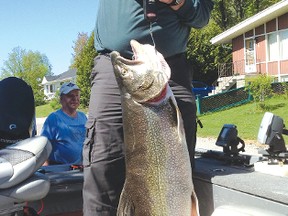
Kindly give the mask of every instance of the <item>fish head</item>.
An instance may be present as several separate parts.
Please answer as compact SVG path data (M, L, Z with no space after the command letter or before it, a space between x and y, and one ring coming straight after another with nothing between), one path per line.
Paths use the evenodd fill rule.
M132 60L123 57L116 51L111 52L111 59L117 81L121 92L125 94L128 93L133 100L139 103L143 103L151 101L160 100L165 94L166 89L168 82L170 78L171 71L169 66L165 60L162 54L155 49L155 47L148 44L141 44L135 40L131 40L130 44L132 48L133 54Z

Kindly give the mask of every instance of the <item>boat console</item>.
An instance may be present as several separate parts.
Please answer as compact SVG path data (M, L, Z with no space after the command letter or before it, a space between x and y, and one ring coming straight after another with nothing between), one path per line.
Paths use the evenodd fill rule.
M195 162L195 167L193 171L193 176L194 186L199 199L200 215L209 216L237 215L246 216L286 216L288 212L288 192L287 188L288 178L287 152L283 136L283 134L288 135L282 118L271 113L265 113L259 128L258 141L262 144L268 145L268 148L260 150L257 155L253 155L245 154L245 145L243 140L238 137L237 125L225 124L220 133L216 142L217 146L223 147L223 151L209 150L202 150L196 154Z

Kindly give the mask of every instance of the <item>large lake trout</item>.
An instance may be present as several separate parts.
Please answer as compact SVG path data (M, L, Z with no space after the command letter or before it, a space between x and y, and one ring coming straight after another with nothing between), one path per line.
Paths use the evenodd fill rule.
M111 59L121 95L122 101L123 120L125 147L126 173L126 178L123 190L121 195L117 213L117 216L184 216L199 215L197 198L193 188L191 168L181 115L177 106L176 101L168 84L170 76L170 69L163 57L153 46L147 44L143 45L132 39L131 44L134 55L133 60L123 58L118 52L114 51L111 54Z

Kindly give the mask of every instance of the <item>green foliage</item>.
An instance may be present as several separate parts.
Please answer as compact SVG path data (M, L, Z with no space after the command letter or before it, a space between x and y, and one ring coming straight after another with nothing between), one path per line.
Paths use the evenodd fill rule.
M35 105L37 106L42 105L46 103L45 98L46 97L44 93L43 88L39 88L38 90L33 90L34 94Z
M17 77L17 75L23 73L24 69L22 65L22 59L26 52L25 50L20 48L21 47L17 47L12 50L12 53L9 53L9 55L8 60L4 61L3 65L5 66L2 68L1 69L1 79L7 78L8 77L13 76Z
M246 79L245 83L247 83L245 87L245 89L248 89L253 97L253 99L258 107L263 110L265 110L265 99L272 96L273 92L271 84L273 80L273 78L264 74L261 74L254 77L248 78Z
M235 23L236 12L230 0L215 0L214 3L214 9L211 16L215 23L217 23L217 26L223 31L234 25L236 22ZM215 35L216 36L217 32Z
M49 102L50 105L53 110L54 111L61 108L60 99L60 93L58 89L55 93L55 97Z
M13 49L12 53L9 54L9 59L4 62L4 66L2 69L1 78L5 78L7 77L14 76L23 79L26 83L30 85L32 89L34 94L35 102L36 106L43 104L45 104L43 88L41 84L42 80L45 75L51 75L50 64L48 58L44 55L38 52L28 51L24 50L19 47Z
M193 29L190 34L189 41L187 49L187 57L192 67L194 73L193 78L195 80L205 81L208 84L212 84L218 77L217 70L218 72L217 65L220 62L231 62L231 46L227 46L225 47L221 45L211 45L210 39L217 34L221 34L221 30L217 24L212 20L211 20L208 26L200 30Z
M81 58L79 56L83 50L83 49L87 43L87 42L89 38L87 34L88 33L78 33L78 36L76 41L72 41L74 42L73 51L75 52L71 55L73 55L73 61L70 67L71 68L76 68L75 61L77 58Z
M77 70L77 79L76 81L81 90L81 106L86 107L89 105L90 93L91 88L90 83L90 77L92 69L94 65L94 59L97 55L96 49L94 47L94 34L93 31L87 42L79 54L75 57L74 61L74 65Z
M284 83L281 83L283 90L283 97L286 99L288 99L288 83L286 82L282 82Z
M250 1L244 0L214 0L215 6L214 4L214 9L212 13L212 18L222 30L223 31L256 14L274 4L281 1L282 0L248 0Z
M276 3L282 1L280 0L254 0L250 1L246 1L247 3L245 9L245 17L247 18L254 15L255 14L263 10Z

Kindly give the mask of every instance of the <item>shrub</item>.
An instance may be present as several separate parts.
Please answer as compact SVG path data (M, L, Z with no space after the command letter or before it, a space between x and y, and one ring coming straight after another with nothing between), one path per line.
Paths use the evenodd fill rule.
M59 91L60 90L56 91L55 96L50 102L51 103L49 103L53 110L56 110L61 108L60 99Z
M288 83L286 82L282 82L284 83L281 83L283 90L283 94L285 99L288 99Z
M264 108L265 110L265 99L272 96L273 94L273 92L271 84L273 80L273 78L264 74L260 74L260 75L253 77L247 79L246 82L247 84L245 88L247 91L248 89L251 95L252 95L253 99L256 103L257 107L263 110Z

